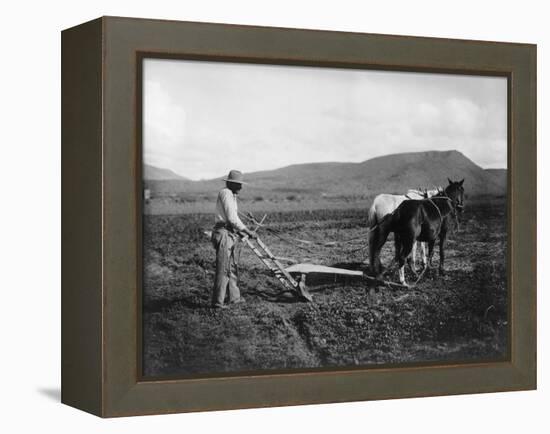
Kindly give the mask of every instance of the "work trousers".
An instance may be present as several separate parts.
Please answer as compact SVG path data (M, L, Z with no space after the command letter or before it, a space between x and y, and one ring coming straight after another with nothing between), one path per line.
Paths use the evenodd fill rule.
M240 299L240 291L237 285L237 266L235 252L238 242L237 235L229 231L225 227L215 228L212 234L212 242L213 246L216 251L216 269L215 278L212 296L212 306L223 306L226 294L228 289L229 294L228 299L229 303L233 303Z

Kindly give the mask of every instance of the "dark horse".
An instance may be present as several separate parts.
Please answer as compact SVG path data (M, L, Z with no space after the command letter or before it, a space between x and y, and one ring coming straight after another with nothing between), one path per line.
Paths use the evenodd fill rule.
M404 264L408 263L412 271L416 274L410 255L415 241L428 242L428 262L424 256L423 261L424 267L431 267L435 242L439 238L440 255L439 272L444 275L444 246L448 231L451 227L452 220L457 218L457 212L462 212L464 205L464 195L463 180L454 182L449 179L449 185L438 194L428 199L420 200L404 200L394 212L385 218L372 230L369 248L370 270L376 276L381 276L380 252L390 232L394 232L395 254L395 260L399 266L399 278L401 283L405 285Z

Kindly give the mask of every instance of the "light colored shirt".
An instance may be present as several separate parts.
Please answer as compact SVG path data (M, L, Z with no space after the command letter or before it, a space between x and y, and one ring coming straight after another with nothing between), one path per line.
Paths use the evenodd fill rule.
M246 229L246 227L240 219L238 215L237 196L228 188L224 188L219 193L217 199L215 221L216 223L221 222L231 224L234 229L238 231L242 231Z

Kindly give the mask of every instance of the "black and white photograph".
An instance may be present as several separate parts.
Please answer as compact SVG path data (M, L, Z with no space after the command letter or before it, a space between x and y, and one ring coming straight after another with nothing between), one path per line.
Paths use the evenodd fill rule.
M142 238L142 375L146 378L222 376L243 373L266 373L505 360L509 355L508 229L508 78L504 76L242 63L145 57L141 64Z
M415 1L369 2L342 0L336 2L188 0L184 2L132 0L59 3L28 1L5 3L3 85L2 246L2 311L3 432L103 434L138 434L182 430L186 433L325 434L354 429L405 434L545 434L548 424L550 342L550 274L550 200L546 200L550 177L550 88L550 29L544 2Z

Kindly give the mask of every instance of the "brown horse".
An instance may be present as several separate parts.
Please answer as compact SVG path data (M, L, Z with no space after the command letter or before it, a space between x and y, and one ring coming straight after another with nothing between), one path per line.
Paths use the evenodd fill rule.
M449 179L449 184L443 192L430 198L422 200L404 200L394 212L385 218L372 230L369 244L371 272L377 276L381 276L380 252L390 232L394 232L395 254L395 259L399 266L399 278L401 283L405 285L404 267L406 261L415 274L416 272L411 261L411 252L415 241L428 242L428 263L423 262L424 267L431 267L435 241L439 238L440 256L439 272L444 275L444 246L448 231L458 212L462 212L464 205L464 195L463 180L454 182Z
M408 199L411 200L420 200L431 197L439 193L441 189L439 188L430 190L426 189L409 189L407 193L402 195L390 194L378 194L373 201L368 213L368 219L369 229L368 242L371 246L374 233L373 227L374 228L390 214L394 212L402 202ZM412 262L414 267L416 267L416 243L415 241L412 251ZM422 256L424 261L426 256L426 247L425 243L421 243Z

